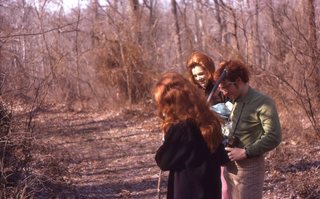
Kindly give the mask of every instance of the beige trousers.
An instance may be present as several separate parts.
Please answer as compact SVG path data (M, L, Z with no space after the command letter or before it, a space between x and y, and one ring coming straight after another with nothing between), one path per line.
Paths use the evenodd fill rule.
M228 194L230 199L262 199L263 184L265 171L264 162L264 156L255 157L238 161L230 162L224 171L224 176L227 183L228 189Z

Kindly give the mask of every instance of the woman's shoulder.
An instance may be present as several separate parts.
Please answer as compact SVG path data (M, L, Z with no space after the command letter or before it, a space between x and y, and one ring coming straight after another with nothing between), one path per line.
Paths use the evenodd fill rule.
M171 136L178 138L176 137L184 136L184 137L189 135L190 136L197 134L199 134L200 130L195 121L191 119L186 119L188 120L180 121L178 122L171 125L171 126L168 130L166 137L173 137Z

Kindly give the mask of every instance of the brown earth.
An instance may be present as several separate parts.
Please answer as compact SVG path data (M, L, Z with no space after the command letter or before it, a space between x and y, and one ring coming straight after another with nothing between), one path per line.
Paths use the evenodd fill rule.
M147 111L141 107L134 107L130 110L126 109L118 111L108 111L97 113L74 113L59 111L45 111L35 117L35 128L34 135L39 147L35 147L33 154L35 160L34 171L37 175L46 177L43 188L39 189L36 198L132 198L147 199L157 198L157 184L159 172L154 160L154 155L157 148L161 143L161 136L159 126L159 121L153 112ZM266 176L264 188L264 199L279 198L299 198L320 199L320 147L317 141L312 144L301 143L293 139L289 140L284 140L280 146L266 156L267 163ZM167 173L164 173L161 188L163 199L165 195Z

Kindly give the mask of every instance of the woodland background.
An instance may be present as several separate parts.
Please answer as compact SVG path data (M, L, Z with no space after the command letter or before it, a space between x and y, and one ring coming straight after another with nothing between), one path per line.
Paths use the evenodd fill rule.
M283 133L283 141L280 147L268 155L268 173L263 195L267 198L320 198L320 189L317 184L319 180L320 158L319 138L320 132L320 1L313 0L126 0L86 1L85 5L65 10L62 0L0 0L0 97L1 101L0 166L0 197L5 198L55 198L154 198L156 194L157 169L152 157L159 144L159 129L150 92L159 75L166 71L175 71L185 74L186 60L193 51L200 50L212 56L216 64L225 59L238 59L250 65L252 86L274 98L279 111ZM76 172L87 167L86 176L93 168L100 170L98 164L105 165L104 170L87 179ZM139 168L130 166L137 160L142 161ZM125 178L131 176L129 180L121 182L121 175ZM112 156L122 151L124 155ZM142 146L142 140L149 141ZM117 163L127 161L122 166ZM91 149L99 147L98 152ZM85 158L86 164L80 165ZM120 167L125 168L121 174Z

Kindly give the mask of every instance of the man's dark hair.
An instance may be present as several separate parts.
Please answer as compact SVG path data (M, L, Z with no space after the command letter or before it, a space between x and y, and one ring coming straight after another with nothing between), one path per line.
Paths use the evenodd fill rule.
M224 69L228 70L227 71L227 74L225 79L221 81L225 81L227 80L231 82L235 82L239 77L244 83L247 83L249 80L249 72L248 68L245 64L240 61L235 60L232 60L228 61L224 61L219 64L217 69L214 74L214 80L216 81L221 75Z

